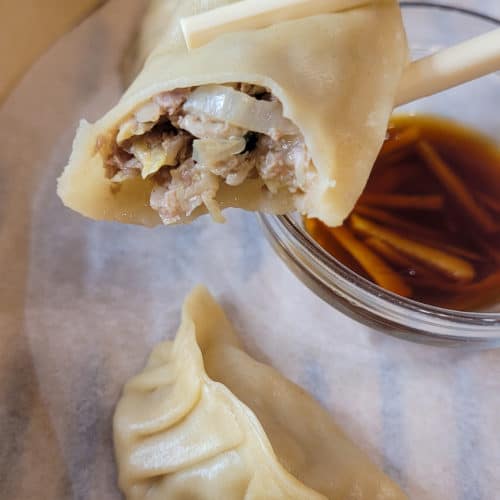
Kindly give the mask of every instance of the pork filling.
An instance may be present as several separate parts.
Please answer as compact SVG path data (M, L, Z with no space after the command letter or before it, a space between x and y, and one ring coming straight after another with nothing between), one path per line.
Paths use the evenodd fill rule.
M266 89L257 85L241 84L203 86L166 92L154 97L120 125L110 148L105 152L100 145L106 141L98 141L98 146L105 159L106 177L118 184L135 177L149 178L153 183L150 204L159 214L164 224L179 222L203 204L216 221L224 220L215 198L222 182L234 187L242 184L246 179L260 177L266 189L273 193L285 189L294 194L304 193L316 174L301 133L291 121L283 117L281 103Z

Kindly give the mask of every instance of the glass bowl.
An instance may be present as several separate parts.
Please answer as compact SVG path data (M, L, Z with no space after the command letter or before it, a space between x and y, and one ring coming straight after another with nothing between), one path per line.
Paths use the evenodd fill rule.
M306 232L299 215L275 216L260 214L260 219L266 236L277 253L294 273L316 294L337 309L354 319L375 328L380 331L409 340L438 345L468 345L493 347L500 346L500 304L495 305L486 312L462 312L431 306L398 296L379 287L349 269L321 248ZM449 46L498 27L500 21L473 11L433 3L419 2L401 2L403 15L413 59L420 58L444 47ZM476 128L493 139L500 138L500 115L495 104L500 98L500 79L498 74L493 74L434 96L416 101L394 111L403 114L429 113L453 119Z

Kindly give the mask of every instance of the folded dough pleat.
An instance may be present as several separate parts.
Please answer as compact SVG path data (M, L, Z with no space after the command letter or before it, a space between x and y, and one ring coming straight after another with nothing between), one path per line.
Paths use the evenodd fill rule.
M246 499L351 499L361 500L404 499L404 495L396 485L370 462L367 457L344 436L326 411L304 391L270 367L257 362L244 353L234 332L224 313L205 288L198 286L187 299L183 308L181 325L174 341L162 343L155 348L143 372L126 384L114 416L114 435L120 487L128 499Z
M59 181L58 193L67 206L89 217L148 225L188 222L208 210L216 220L222 220L220 210L230 206L279 214L296 210L334 225L340 224L351 210L362 191L383 140L400 78L407 59L407 45L398 5L395 0L377 0L364 7L340 13L325 14L277 24L267 28L226 34L197 49L188 52L178 23L182 17L231 2L227 0L156 0L151 3L135 52L136 68L146 61L142 71L117 105L95 124L82 123L76 137L70 161Z

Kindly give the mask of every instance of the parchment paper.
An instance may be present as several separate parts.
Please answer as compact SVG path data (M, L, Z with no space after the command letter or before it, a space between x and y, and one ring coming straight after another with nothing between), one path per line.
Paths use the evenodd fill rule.
M223 304L242 335L250 354L271 364L316 396L359 445L415 499L500 499L500 351L468 352L415 345L374 332L341 315L303 286L275 255L262 236L255 215L229 211L227 225L215 225L205 217L188 227L148 229L88 221L62 207L55 193L55 182L69 154L76 125L81 115L93 121L120 96L119 62L145 2L137 0L112 0L104 9L62 40L34 67L0 111L0 499L118 499L111 436L111 415L124 381L140 370L153 345L176 331L182 299L196 283L205 283ZM480 7L500 14L497 0L462 2Z

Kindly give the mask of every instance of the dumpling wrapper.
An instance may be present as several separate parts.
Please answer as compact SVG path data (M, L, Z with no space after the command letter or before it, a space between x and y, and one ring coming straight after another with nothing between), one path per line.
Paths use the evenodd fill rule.
M174 341L163 342L155 348L143 372L129 381L117 406L114 418L114 439L120 487L128 500L201 499L292 499L393 500L406 498L398 486L372 464L364 454L345 437L325 410L303 390L286 379L274 369L255 361L243 352L231 325L220 307L204 287L197 287L184 303L181 325Z
M103 159L96 152L97 137L112 137L121 123L143 104L159 93L179 88L234 82L244 82L268 87L282 103L284 115L300 129L318 174L317 182L305 196L294 196L286 191L274 195L263 189L260 179L249 179L237 188L222 184L216 198L221 208L233 207L281 214L295 209L333 225L339 225L350 212L364 187L377 154L383 142L399 81L407 59L407 43L398 5L395 0L379 0L368 6L340 13L325 14L277 24L267 28L226 34L197 49L188 52L179 25L179 18L227 4L229 0L154 0L146 17L137 54L141 62L145 53L155 46L138 77L115 107L94 125L81 121L70 161L59 181L58 194L67 206L91 218L147 225L160 224L159 215L148 205L152 184L147 180L138 179L126 180L117 193L103 173ZM184 223L205 211L197 209Z

